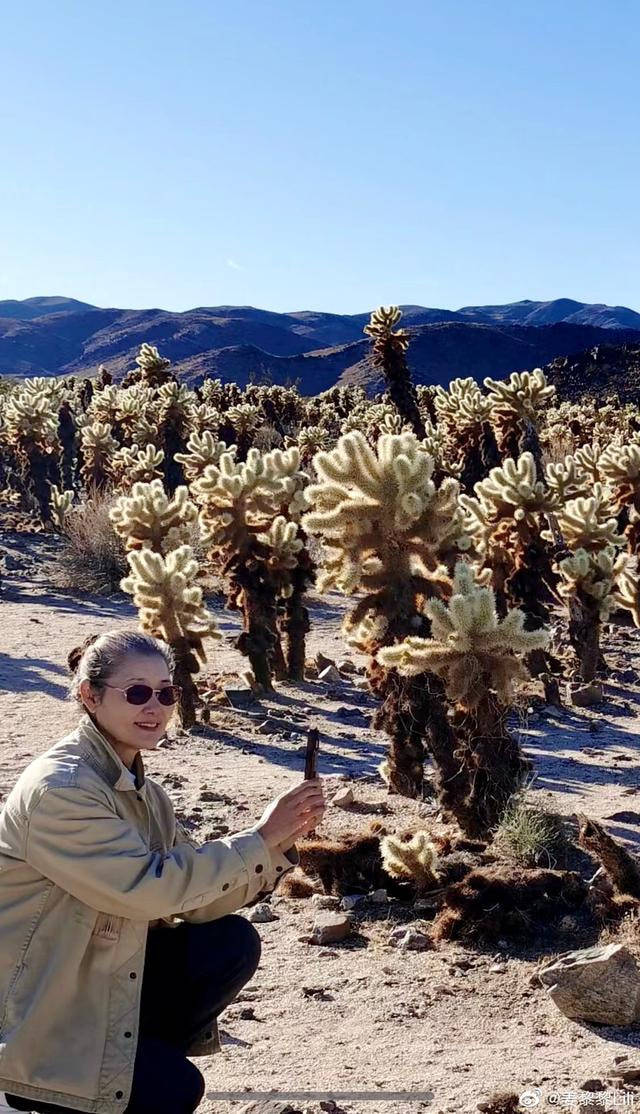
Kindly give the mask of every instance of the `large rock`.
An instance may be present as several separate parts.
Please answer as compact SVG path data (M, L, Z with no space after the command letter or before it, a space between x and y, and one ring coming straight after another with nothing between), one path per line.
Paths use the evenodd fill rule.
M558 1008L569 1018L605 1025L628 1025L640 1019L640 972L632 955L623 944L608 944L566 953L538 972L539 979Z

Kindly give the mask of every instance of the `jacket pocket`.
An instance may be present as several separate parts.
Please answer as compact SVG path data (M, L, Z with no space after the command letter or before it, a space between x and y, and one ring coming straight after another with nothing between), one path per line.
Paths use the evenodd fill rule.
M96 920L92 934L92 938L96 938L117 941L120 936L123 918L109 914L99 913Z

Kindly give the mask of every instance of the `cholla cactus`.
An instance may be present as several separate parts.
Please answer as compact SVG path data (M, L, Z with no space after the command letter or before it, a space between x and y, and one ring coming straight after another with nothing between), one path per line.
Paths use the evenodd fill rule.
M180 486L170 497L165 491L162 480L158 478L150 482L135 482L129 495L122 495L114 505L109 516L116 532L125 542L127 551L148 548L161 554L166 554L179 547L192 542L197 531L198 514L196 505L190 500L187 486Z
M59 391L51 387L46 379L36 378L27 381L5 401L2 422L6 439L15 454L21 491L45 523L50 517L49 489L51 483L60 480L57 465L57 415Z
M508 457L501 467L492 468L487 479L475 485L475 497L460 495L460 503L466 515L466 526L473 539L476 551L491 570L500 610L504 611L508 603L523 607L531 626L541 626L547 621L550 586L554 583L549 552L544 543L545 535L542 527L547 525L548 517L558 506L558 496L539 478L533 453L526 452L516 461ZM536 672L544 672L543 662L539 661Z
M180 706L182 723L187 727L194 725L197 693L192 678L207 659L202 640L220 637L214 618L203 605L202 592L195 582L198 572L198 565L190 545L182 545L165 555L147 548L131 550L127 555L131 574L120 582L122 589L131 594L138 610L143 630L170 643L176 658L175 682L182 687Z
M483 382L489 393L492 418L498 432L499 448L503 455L515 457L527 451L532 451L537 464L541 465L541 451L537 428L538 418L543 409L551 403L555 396L555 387L548 385L543 370L538 368L531 372L513 372L507 381L501 381L486 377Z
M599 458L598 467L603 480L612 492L613 504L620 517L619 524L625 529L630 554L638 553L640 545L640 443L631 443L622 445L609 445Z
M63 532L67 515L71 508L73 500L74 494L73 490L68 490L60 491L56 484L52 484L50 491L51 513L51 521L58 531Z
M626 556L618 553L613 546L607 546L599 550L588 550L581 548L558 563L561 580L558 593L566 600L569 612L569 630L571 642L578 657L582 679L587 682L593 680L601 661L600 638L602 623L607 621L616 601L615 589L617 579L625 570L628 560Z
M409 636L399 643L379 650L376 657L384 667L397 669L402 676L422 676L434 673L442 678L448 696L457 709L452 721L460 782L454 796L447 786L444 803L469 833L481 834L495 826L510 796L520 787L528 766L516 741L506 730L504 713L514 697L514 683L528 676L523 660L532 650L544 648L549 640L547 630L524 630L525 614L516 608L500 620L497 614L493 590L477 581L470 566L460 560L456 565L451 596L447 604L440 600L426 601L425 610L431 621L431 638Z
M303 467L309 465L316 452L329 450L332 440L329 432L325 427L317 425L300 428L295 437L287 437L285 441L286 447L298 447L300 454L300 459Z
M318 479L305 490L305 498L311 510L301 517L303 529L322 538L323 550L317 588L322 592L334 586L349 596L360 590L364 595L342 624L349 641L373 656L381 645L390 644L425 625L421 604L448 583L447 566L452 567L458 554L457 542L463 533L462 517L457 506L458 484L450 477L437 486L433 479L434 462L413 433L380 435L375 451L360 431L354 431L341 437L333 451L316 453L313 464ZM430 733L432 748L446 764L449 745L442 741L441 695L437 681L434 686L400 680L397 673L382 669L374 659L369 666L369 680L382 701L375 725L386 728L391 738L389 757L391 790L418 797L423 787L424 735Z
M582 548L589 552L598 551L607 546L622 547L625 543L625 537L619 534L616 520L612 513L611 493L599 483L593 486L593 495L570 500L557 511L557 522L567 547L573 551Z
M112 479L115 486L122 490L128 490L137 482L148 483L162 475L162 464L164 457L164 452L149 445L143 450L135 443L129 447L125 446L113 456L111 464Z
M96 421L89 425L84 426L81 431L81 452L82 462L81 473L83 481L87 490L102 491L109 483L111 479L111 469L113 456L118 451L118 445L112 435L111 427L101 422Z
M627 564L618 577L614 599L616 605L631 612L635 626L640 628L640 573Z
M574 457L577 465L592 484L602 480L599 464L601 453L600 444L596 443L587 444L576 450Z
M135 362L140 370L141 377L147 384L155 386L166 382L169 377L167 370L170 365L170 360L162 357L155 346L143 342Z
M529 631L524 629L525 615L520 609L510 610L502 621L498 618L493 590L476 582L471 566L460 560L456 566L451 597L447 605L440 599L425 602L425 610L432 622L432 638L409 637L399 644L379 650L376 658L383 665L397 669L404 675L409 676L430 671L442 677L449 698L466 710L475 709L490 690L506 705L512 702L514 681L526 679L527 671L521 658L533 649L546 647L549 636L545 630Z
M566 455L563 461L549 462L545 468L545 479L547 487L559 504L578 497L583 497L589 494L592 484L587 473L583 470L575 456Z
M223 453L227 453L234 458L236 453L236 445L228 445L223 441L217 440L211 431L206 430L202 433L192 432L187 443L186 452L182 453L176 453L176 459L182 464L186 480L191 483L203 475L207 466L211 464L218 464Z
M393 835L384 836L380 841L380 850L383 869L392 877L402 881L411 881L419 892L431 889L438 884L437 852L429 833L424 829L415 832L410 840L403 840Z
M407 423L415 435L422 439L425 435L424 423L421 415L406 358L406 353L410 338L406 330L399 329L393 333L393 328L403 315L398 306L380 307L371 314L370 320L363 331L373 339L373 358L376 365L382 370L389 395L403 421Z
M273 522L297 493L299 455L297 449L275 450L263 455L253 447L248 450L246 462L236 461L232 452L222 452L217 464L208 465L201 476L191 484L192 494L200 506L200 518L205 544L210 545L221 573L227 577L229 606L243 610L244 630L237 644L239 649L248 655L257 684L267 690L271 689L272 660L280 659L277 617L277 600L282 584L279 575L274 577L275 566L268 567L274 554L264 538L276 536L270 534ZM290 666L299 659L299 651L290 646ZM294 625L298 638L303 630L299 623ZM301 574L305 582L308 575L300 563ZM302 605L297 595L297 607Z
M195 396L187 387L171 381L163 384L157 391L156 398L158 417L158 440L164 451L164 479L167 490L171 493L180 485L184 483L184 474L177 456L185 451L189 436L192 431L193 415L195 407Z
M447 390L439 386L435 387L434 401L438 419L438 427L445 435L445 445L440 456L448 461L449 467L460 480L463 490L470 492L478 481L485 477L490 469L499 464L499 455L494 433L490 423L491 405L488 397L484 395L471 377L463 379L454 379Z

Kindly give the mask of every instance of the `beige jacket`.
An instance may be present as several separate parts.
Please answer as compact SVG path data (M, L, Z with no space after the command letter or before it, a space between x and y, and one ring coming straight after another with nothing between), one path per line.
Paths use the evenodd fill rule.
M149 922L176 918L193 922L211 921L245 906L261 892L272 891L278 879L300 861L294 844L286 854L270 850L260 834L253 828L197 846L176 819L170 799L159 785L146 778L140 752L133 763L138 786L134 786L118 755L86 714L76 729L35 760L22 773L0 812L0 1091L97 1114L121 1114L129 1101L138 1032L139 1005Z

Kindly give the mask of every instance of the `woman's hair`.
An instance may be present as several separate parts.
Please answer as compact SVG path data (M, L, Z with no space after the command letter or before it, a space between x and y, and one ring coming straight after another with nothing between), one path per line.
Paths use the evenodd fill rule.
M113 674L123 659L130 653L149 655L160 654L166 663L169 673L173 676L175 661L173 652L170 646L162 640L137 630L111 630L100 636L92 635L69 653L67 660L72 675L69 694L71 698L82 704L79 687L84 680L88 680L94 688L100 688Z

